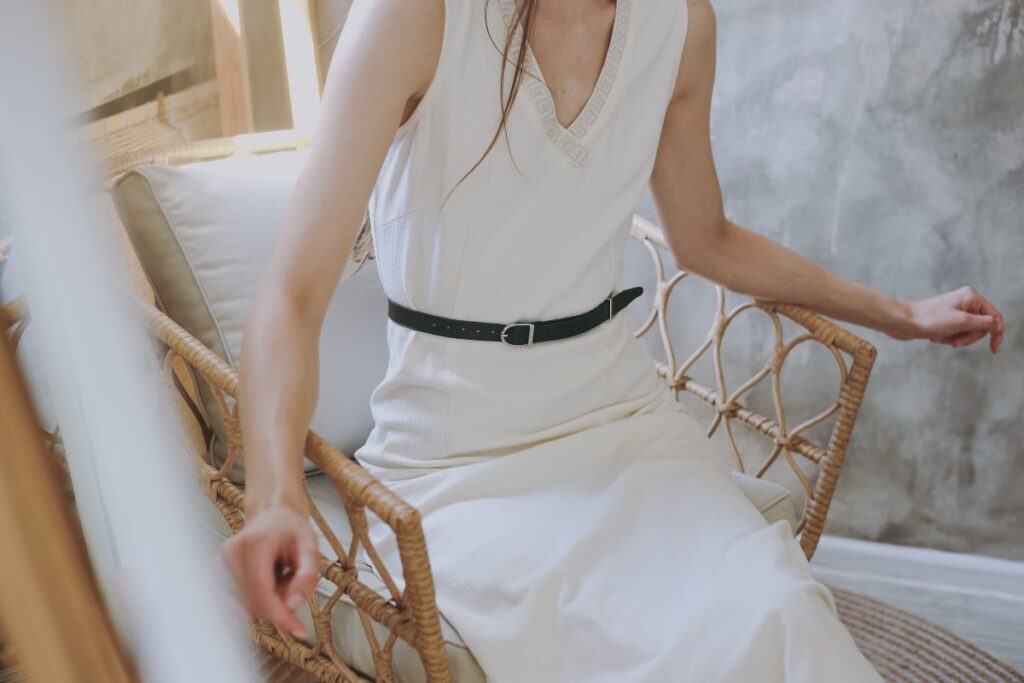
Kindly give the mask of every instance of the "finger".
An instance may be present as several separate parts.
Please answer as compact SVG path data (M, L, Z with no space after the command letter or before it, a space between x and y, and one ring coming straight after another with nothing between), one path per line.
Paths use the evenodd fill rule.
M1001 315L997 313L994 317L994 329L990 332L989 347L991 352L996 353L1001 345L1004 335L1005 325Z
M274 571L275 590L282 601L287 604L288 590L288 586L295 572L295 560L292 545L287 539L279 549L275 562Z
M1006 327L1004 318L1001 312L997 311L996 316L998 323L998 329L992 336L990 346L993 353L997 352L1003 343Z
M961 340L972 334L976 334L976 332L959 332L957 333L930 338L933 342L945 345L954 346Z
M981 331L987 333L991 332L993 333L999 328L999 323L995 317L990 315L978 314L962 313L955 322L955 328L951 331L953 335L966 332Z
M306 630L303 624L287 607L276 590L275 564L280 550L277 543L268 539L262 539L251 551L246 553L246 573L247 593L251 596L256 613L267 618L280 630L301 638L305 638Z
M978 293L974 293L974 301L977 307L976 310L983 314L995 317L1000 316L999 310L989 302L985 297Z
M954 336L951 340L953 348L961 348L972 344L984 337L987 333L984 331L975 331L973 332L964 333Z
M990 349L993 353L997 352L1001 345L1005 329L1005 322L1002 315L997 308L988 301L985 297L977 293L975 295L978 301L981 313L987 315L991 316L995 319L997 324L992 334L990 341Z
M286 598L286 604L293 611L312 595L316 587L319 577L320 554L316 539L312 533L300 535L295 544L295 572L288 585L288 594Z
M985 337L987 333L983 332L977 332L966 336L966 337L959 342L959 347L963 347L971 345L975 343Z

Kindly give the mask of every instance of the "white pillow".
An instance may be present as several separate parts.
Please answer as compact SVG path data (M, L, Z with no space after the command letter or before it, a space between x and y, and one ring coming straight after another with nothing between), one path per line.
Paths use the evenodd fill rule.
M121 177L113 189L115 204L161 307L177 322L234 367L238 368L245 317L282 225L291 191L307 153L290 151L256 156L241 156L180 166L142 166ZM351 277L347 277L359 265L349 262L327 312L320 337L319 397L311 427L333 446L350 456L366 439L373 425L369 405L371 392L383 377L387 366L386 301L373 260L369 260ZM226 455L224 429L216 418L216 407L207 391L202 399L217 436L212 450L217 463ZM231 478L241 481L243 469L236 465Z

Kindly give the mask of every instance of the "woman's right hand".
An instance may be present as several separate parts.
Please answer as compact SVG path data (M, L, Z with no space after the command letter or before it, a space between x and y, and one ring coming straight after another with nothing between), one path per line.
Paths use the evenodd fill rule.
M259 509L248 518L242 531L228 539L222 546L223 558L241 593L243 604L251 617L262 617L269 620L280 630L299 638L307 637L306 628L294 613L312 594L317 584L320 555L317 541L306 511L279 501Z
M308 501L301 485L302 455L319 393L319 331L353 248L384 161L400 126L407 122L432 83L442 49L445 3L441 0L356 0L347 15L327 75L309 154L296 181L279 234L258 289L249 306L242 343L237 402L246 470L246 524L242 531L223 545L224 564L235 580L246 608L252 615L266 618L284 632L304 636L305 629L294 613L315 588L321 559L308 517ZM281 577L280 567L292 569Z

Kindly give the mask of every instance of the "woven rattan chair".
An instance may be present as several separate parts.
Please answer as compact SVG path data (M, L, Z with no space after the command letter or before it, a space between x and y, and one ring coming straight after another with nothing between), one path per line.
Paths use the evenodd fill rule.
M820 538L875 356L874 347L854 334L797 305L749 300L729 309L725 292L717 287L714 317L702 342L682 356L668 329L668 305L673 291L688 273L668 271L663 261L668 249L659 227L636 217L630 235L649 251L657 284L649 313L634 334L651 337L662 347L662 360L652 361L677 396L694 396L709 408L709 436L721 427L738 469L762 478L783 467L803 502L796 533L806 555L811 558ZM360 681L367 677L353 668L338 647L339 634L332 632L332 611L345 607L356 611L363 633L342 635L363 638L372 655L373 674L379 682L395 680L393 660L397 646L411 648L423 667L423 679L432 682L452 680L441 616L436 605L428 550L418 512L351 459L310 431L305 444L307 458L330 480L347 516L349 530L337 529L311 495L312 519L332 551L321 562L321 594L309 603L313 630L310 643L300 642L259 619L252 627L253 640L270 652L299 666L324 681ZM228 460L215 467L208 455L198 451L195 463L202 487L234 533L241 529L245 521L242 492L226 475L234 461L244 453L235 404L239 380L233 368L156 307L138 263L133 261L116 212L108 197L100 200L106 226L121 237L130 282L138 288L138 300L146 322L165 353L165 367L186 404L195 407L198 383L203 383L215 397L228 438ZM781 374L794 349L805 344L820 346L836 360L838 387L828 405L816 415L794 426L787 422L781 392ZM120 152L108 158L103 169L111 181L140 163L182 164L244 153L260 153L295 148L306 143L283 136L262 136L243 142L228 139L176 144ZM763 315L770 323L770 349L762 369L737 386L727 386L722 347L739 315ZM377 515L395 532L402 562L401 567L384 567L367 536L367 514ZM736 423L749 427L748 433L765 445L767 454L754 468L744 457L744 437L732 430ZM771 415L760 414L745 404L750 392L761 383L771 387ZM691 375L696 363L709 355L713 361L714 382L702 384ZM0 324L9 325L26 313L23 301L0 310ZM375 567L359 567L358 546L365 548ZM834 375L810 380L836 387ZM203 419L196 410L182 411L183 419ZM399 571L405 581L401 592L392 577ZM828 437L815 440L809 434L813 427ZM798 332L787 340L785 330L791 328Z

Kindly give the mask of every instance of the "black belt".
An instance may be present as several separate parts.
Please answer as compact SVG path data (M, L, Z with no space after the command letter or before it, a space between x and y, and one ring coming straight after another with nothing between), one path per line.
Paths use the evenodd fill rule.
M607 298L590 310L577 315L544 321L522 321L505 324L454 319L411 309L388 299L388 317L395 322L406 327L423 332L460 339L503 342L512 345L530 345L536 342L552 341L571 337L587 331L610 319L632 301L642 294L643 288L639 286L627 289Z

